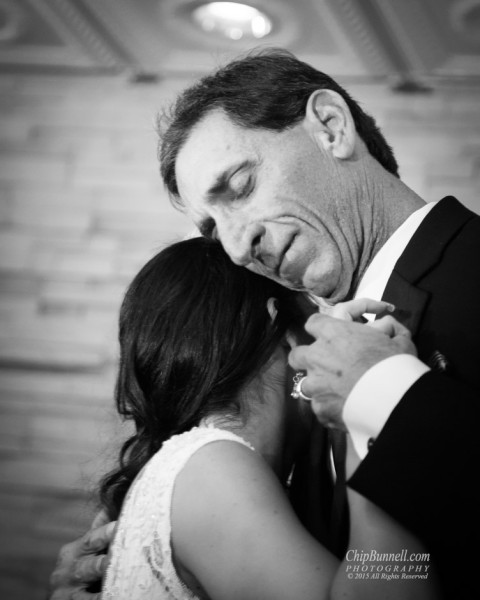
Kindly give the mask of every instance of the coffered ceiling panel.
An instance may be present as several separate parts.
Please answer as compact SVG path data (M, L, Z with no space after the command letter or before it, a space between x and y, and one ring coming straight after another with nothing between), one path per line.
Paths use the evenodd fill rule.
M71 71L97 71L116 72L124 66L125 61L121 52L114 47L106 31L98 26L88 13L83 12L83 3L67 0L0 0L0 68L7 69L35 68Z
M273 21L273 31L257 44L250 41L225 39L210 35L196 28L191 18L191 10L201 4L202 0L0 0L0 69L17 69L56 70L60 72L130 74L140 77L158 77L168 73L186 74L202 72L255 45L283 46L332 75L365 78L401 78L405 79L464 78L476 81L480 76L480 0L250 0L250 4L264 11Z
M421 75L464 77L480 75L480 0L405 0L401 1L389 0L366 0L358 3L372 23L376 23L380 44L383 48L394 47L398 55L403 61L402 68Z
M328 64L331 73L365 76L371 74L371 68L349 39L348 26L344 28L326 0L255 0L248 3L262 10L272 19L274 26L272 33L259 43L241 40L220 39L197 29L189 17L191 9L201 4L200 0L124 0L83 0L90 10L109 30L119 44L123 45L135 65L145 72L195 72L207 70L230 57L255 46L280 46L288 48L300 56L318 63Z

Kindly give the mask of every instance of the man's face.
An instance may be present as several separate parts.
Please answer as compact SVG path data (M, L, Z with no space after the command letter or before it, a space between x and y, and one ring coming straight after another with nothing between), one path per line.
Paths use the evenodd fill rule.
M246 129L233 124L221 111L213 111L196 125L177 157L176 172L179 192L190 216L204 235L217 237L234 263L275 280L292 289L312 292L317 295L340 300L348 293L358 258L358 246L355 233L357 219L354 200L347 184L347 173L338 160L334 159L317 140L311 124L306 120L287 130L280 132L258 129Z

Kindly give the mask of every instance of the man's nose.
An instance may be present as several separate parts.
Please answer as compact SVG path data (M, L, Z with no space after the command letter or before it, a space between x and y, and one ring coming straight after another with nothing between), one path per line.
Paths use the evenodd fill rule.
M261 223L249 222L245 224L240 223L234 220L222 223L217 222L217 233L223 247L234 263L240 266L246 266L251 263L254 259L259 258L262 239L265 234L265 228Z

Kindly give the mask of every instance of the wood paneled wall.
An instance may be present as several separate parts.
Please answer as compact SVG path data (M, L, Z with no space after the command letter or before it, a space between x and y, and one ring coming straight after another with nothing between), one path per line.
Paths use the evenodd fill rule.
M127 282L154 251L190 232L190 223L171 207L160 182L156 158L155 113L187 82L174 79L154 85L130 85L119 79L50 77L6 75L0 77L0 538L0 597L12 600L44 600L46 583L60 546L85 530L95 510L91 494L99 475L105 471L125 433L116 422L112 406L112 392L117 352L116 327L118 308ZM480 214L480 88L448 87L426 95L396 95L378 84L349 86L352 93L379 120L398 155L404 179L428 201L452 193Z

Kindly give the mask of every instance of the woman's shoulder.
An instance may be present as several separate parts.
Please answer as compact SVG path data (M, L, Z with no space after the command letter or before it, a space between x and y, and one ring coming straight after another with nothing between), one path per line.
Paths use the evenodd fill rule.
M175 435L168 439L162 446L162 451L164 454L177 453L186 453L190 450L196 451L210 443L218 441L225 441L236 442L253 450L254 448L240 435L228 430L213 426L197 426L185 432Z
M250 453L254 449L249 443L239 436L229 431L213 427L195 427L187 431L173 436L164 442L162 446L148 462L139 475L138 480L150 480L149 486L152 478L158 479L165 484L175 479L193 457L204 447L216 442L234 442L247 448Z
M175 507L181 512L186 511L190 516L195 517L195 511L192 512L191 501L192 497L196 497L195 508L201 512L203 503L208 505L210 512L216 503L220 510L233 494L237 498L250 493L251 488L257 490L259 481L265 477L269 478L274 475L264 460L241 435L227 430L214 427L198 427L169 440L168 447L164 447L167 455L178 454L182 455L181 466L176 478L174 497Z
M176 486L181 493L177 495L184 497L189 501L190 493L194 491L209 500L212 494L219 501L225 501L232 492L245 496L253 491L258 492L262 487L262 482L275 483L274 487L281 487L275 475L264 459L241 435L225 430L212 427L203 428L199 427L179 436L177 440L172 439L173 444L189 449L189 456L177 478Z
M176 567L183 577L186 572L206 590L207 596L218 598L291 598L292 582L283 590L284 583L291 580L299 562L305 563L304 569L315 572L315 598L323 597L317 593L319 582L325 587L326 571L334 568L331 558L320 548L300 525L278 478L262 456L243 445L230 440L221 440L215 443L205 445L193 455L177 478L173 495L171 517L172 531L171 538ZM293 560L297 553L301 558Z
M263 511L271 511L286 505L288 501L280 482L273 471L259 453L255 452L245 443L237 443L237 435L214 438L211 443L204 444L190 457L177 477L172 500L172 538L175 546L193 548L198 550L211 534L215 536L235 536L235 529L244 532L246 528L255 527L254 522L261 519Z

